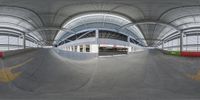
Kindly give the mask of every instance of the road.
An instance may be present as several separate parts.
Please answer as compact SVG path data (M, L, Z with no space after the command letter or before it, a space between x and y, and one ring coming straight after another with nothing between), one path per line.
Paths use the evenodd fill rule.
M100 57L96 59L81 61L70 60L59 56L53 49L39 49L34 51L10 57L9 58L1 59L0 72L0 100L199 100L200 98L200 58L188 58L165 55L156 50L150 50L129 55L106 57Z

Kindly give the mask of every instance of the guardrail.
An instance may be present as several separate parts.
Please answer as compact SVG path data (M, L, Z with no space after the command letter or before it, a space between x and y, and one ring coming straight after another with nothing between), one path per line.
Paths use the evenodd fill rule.
M0 51L0 58L4 58L16 55L28 52L38 49L36 48L28 48L26 49L13 50L7 51Z
M179 56L188 57L200 57L200 52L184 51L183 52L177 51L170 51L162 50L163 53L169 55Z
M190 57L200 57L200 52L181 52L181 56Z

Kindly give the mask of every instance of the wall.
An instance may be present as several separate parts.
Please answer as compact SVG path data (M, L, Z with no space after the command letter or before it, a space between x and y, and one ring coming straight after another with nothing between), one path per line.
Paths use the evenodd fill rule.
M99 56L98 55L97 53L84 53L76 52L66 51L55 48L54 47L54 51L60 56L68 59L75 60L88 60L93 59Z
M63 45L59 46L58 48L62 50L66 51L81 52L80 48L83 48L83 52L87 51L85 50L86 45L89 45L90 50L91 51L87 53L98 53L99 51L99 46L106 46L117 47L128 48L128 52L134 52L143 51L144 49L144 48L138 45L131 43L130 43L123 41L112 39L108 39L98 38L98 40L95 39L97 38L83 38L85 39L75 40L77 41L72 41Z

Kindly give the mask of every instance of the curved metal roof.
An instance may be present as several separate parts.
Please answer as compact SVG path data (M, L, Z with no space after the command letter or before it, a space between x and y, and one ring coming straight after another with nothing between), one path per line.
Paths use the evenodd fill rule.
M115 14L123 16L131 21L131 23L136 23L144 21L153 21L157 23L151 24L153 23L137 24L133 25L125 29L129 29L131 27L138 27L138 30L142 32L144 38L149 39L167 39L168 35L178 34L176 28L180 30L188 31L190 30L195 31L199 31L199 26L200 16L199 18L200 10L200 4L199 0L138 0L100 0L102 1L96 0L75 0L71 1L67 0L43 0L41 3L41 0L15 0L15 3L11 0L1 0L0 13L2 19L4 19L3 16L15 17L15 19L8 19L13 23L19 25L29 29L29 33L43 40L53 40L58 32L59 31L51 32L39 32L31 33L31 30L36 30L42 27L49 27L62 28L65 22L67 22L72 19L76 17L77 15L93 13L102 13ZM152 41L154 42L149 42L146 44L152 45L158 42ZM20 28L20 31L25 31L25 28ZM18 29L14 26L10 27L11 28ZM168 26L175 26L173 28Z
M119 15L106 13L93 13L89 14L86 14L78 16L64 23L64 26L63 24L62 28L66 28L75 32L76 33L83 30L91 28L97 29L102 28L112 29L118 31L119 28L129 23L133 23L129 19ZM130 33L124 32L124 33L133 37L138 38L144 38L142 34L139 29L135 26L130 26L126 28L133 33L128 32ZM63 38L64 34L66 36L65 34L71 34L61 31L60 31L56 37L55 39L58 40L62 38Z
M36 29L41 26L43 25L39 17L34 13L29 10L22 8L18 7L4 6L0 6L0 26L1 34L3 34L7 32L14 33L15 33L15 35L19 36L34 29ZM34 38L34 40L38 40L38 41L43 39L43 38L38 31L34 33L27 35L30 36Z

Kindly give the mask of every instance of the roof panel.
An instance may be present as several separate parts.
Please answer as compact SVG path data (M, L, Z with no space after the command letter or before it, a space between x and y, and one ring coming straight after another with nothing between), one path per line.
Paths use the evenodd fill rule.
M78 16L66 22L63 26L63 28L65 28L73 30L73 28L76 28L78 26L83 26L87 24L91 24L94 23L93 25L95 26L95 22L96 23L98 23L96 27L97 28L103 28L104 23L109 23L114 25L121 26L125 25L129 23L130 23L132 22L128 19L119 15L104 13L95 13L91 14L86 14ZM57 40L62 37L65 33L66 32L59 32L55 39ZM85 28L81 28L82 30L87 28L86 26ZM112 28L111 26L110 28ZM81 31L80 29L79 31ZM99 24L100 23L102 24ZM77 29L76 30L77 32Z

